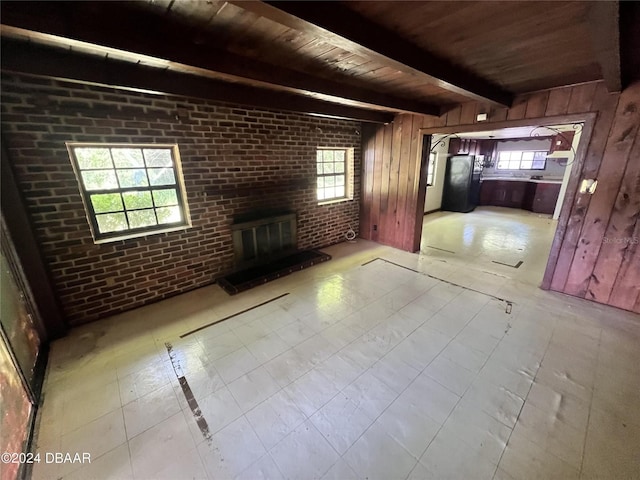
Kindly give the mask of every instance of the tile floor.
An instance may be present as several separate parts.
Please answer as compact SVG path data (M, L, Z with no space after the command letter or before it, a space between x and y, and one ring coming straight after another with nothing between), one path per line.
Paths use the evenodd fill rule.
M470 263L479 269L505 275L523 282L538 285L543 276L557 224L556 220L551 219L551 215L538 214L524 210L508 208L483 206L477 208L470 214L440 211L424 216L421 255L464 264ZM516 269L503 264L516 265L519 261L524 262Z
M637 315L537 289L531 276L528 281L487 270L486 262L412 254L360 240L325 249L333 260L233 297L212 286L82 327L52 345L36 444L39 452L91 452L91 465L35 465L33 479L434 479L638 479L640 452L640 321ZM209 434L204 436L177 376L185 377ZM285 293L282 298L186 336L191 331ZM482 217L474 227L477 239L482 233ZM512 312L506 314L506 303L493 296L512 301ZM481 248L495 255L489 241Z

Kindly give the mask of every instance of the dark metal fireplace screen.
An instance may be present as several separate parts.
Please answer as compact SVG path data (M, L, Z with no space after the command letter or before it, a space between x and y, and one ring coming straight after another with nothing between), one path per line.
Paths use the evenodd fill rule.
M296 250L297 242L296 213L292 213L239 223L232 224L233 243L236 268L242 268L267 263L291 253Z

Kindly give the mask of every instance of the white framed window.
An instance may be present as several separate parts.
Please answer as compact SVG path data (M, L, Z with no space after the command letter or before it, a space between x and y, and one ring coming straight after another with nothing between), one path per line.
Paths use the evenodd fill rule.
M345 148L318 147L316 156L317 176L317 198L319 203L324 203L348 200L353 199L353 148Z
M497 169L502 170L544 170L546 167L546 158L549 152L545 151L504 151L499 153L498 160Z
M178 149L178 145L140 144L104 144L66 143L79 185L91 231L96 243L100 243L181 229L191 226Z

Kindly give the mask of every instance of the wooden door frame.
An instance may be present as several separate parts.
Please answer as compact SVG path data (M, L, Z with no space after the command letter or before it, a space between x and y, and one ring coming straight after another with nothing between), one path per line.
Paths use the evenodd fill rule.
M540 288L549 290L562 244L564 240L570 216L578 190L586 156L597 117L597 113L593 112L526 119L466 125L420 128L418 132L421 143L426 135L443 135L459 133L466 133L516 127L520 127L583 123L580 141L573 160L572 171L569 179L545 271ZM420 172L420 178L427 175L423 165ZM424 194L420 191L417 198L424 198ZM419 188L426 190L426 181L424 185ZM422 152L422 147L417 151Z

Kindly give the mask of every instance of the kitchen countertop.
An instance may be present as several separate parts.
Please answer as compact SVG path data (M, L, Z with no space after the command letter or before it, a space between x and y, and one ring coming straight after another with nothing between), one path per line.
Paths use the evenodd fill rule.
M536 183L555 184L562 184L562 180L542 179L534 179L523 177L504 177L491 176L487 177L482 177L480 181L515 181Z

